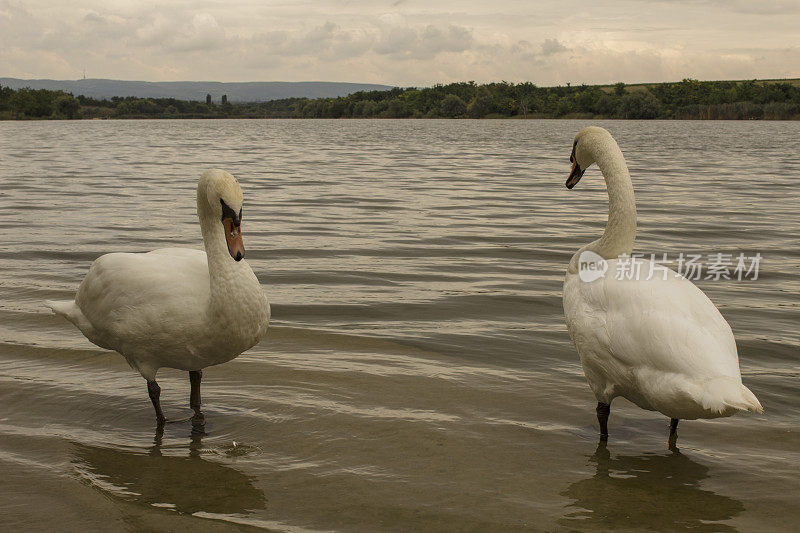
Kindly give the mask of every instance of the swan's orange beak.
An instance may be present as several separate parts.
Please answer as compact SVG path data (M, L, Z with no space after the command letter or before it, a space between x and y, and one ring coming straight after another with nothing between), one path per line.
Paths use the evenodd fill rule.
M234 225L233 219L229 218L224 218L222 222L225 230L225 236L229 253L234 260L239 261L244 257L245 251L241 234L241 225Z
M565 184L568 189L572 189L579 181L583 175L586 169L581 169L579 165L576 160L573 160L573 165L572 170Z
M565 185L568 189L572 189L580 180L584 173L586 169L581 169L581 168L577 161L576 153L578 142L577 138L573 144L572 151L570 157L570 162L573 164L572 169L566 181Z

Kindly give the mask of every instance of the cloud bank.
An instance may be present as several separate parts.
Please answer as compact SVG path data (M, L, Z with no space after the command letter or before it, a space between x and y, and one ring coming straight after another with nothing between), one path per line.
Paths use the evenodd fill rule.
M800 36L794 24L800 14L800 3L794 1L708 0L613 0L591 4L574 0L532 2L501 0L491 3L468 0L431 3L411 0L388 2L313 0L302 2L241 2L234 4L203 1L144 2L135 4L115 0L47 2L40 0L0 0L0 73L6 77L78 79L86 68L86 76L157 81L186 80L245 81L354 81L406 86L455 81L532 81L540 85L680 80L685 77L705 79L739 79L773 77L800 77Z

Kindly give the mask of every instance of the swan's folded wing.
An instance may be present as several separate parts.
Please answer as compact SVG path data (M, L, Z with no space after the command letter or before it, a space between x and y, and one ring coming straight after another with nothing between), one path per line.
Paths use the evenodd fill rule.
M615 275L616 261L609 261L609 269L605 277L588 283L577 280L576 288L585 314L591 315L594 329L602 326L603 331L596 333L596 341L607 345L607 352L620 363L630 368L640 369L646 367L659 372L683 374L702 377L725 376L740 379L738 360L734 337L729 326L718 310L703 292L689 281L669 269L665 280L657 270L652 279L646 279L649 265L646 260L642 266L643 276L638 280L620 280Z
M146 331L154 322L162 325L179 322L178 317L195 320L197 316L197 310L209 300L209 278L206 255L204 251L180 248L166 248L147 253L113 253L102 256L94 262L81 285L76 296L76 302L85 316L98 331L107 331L123 338L126 331Z

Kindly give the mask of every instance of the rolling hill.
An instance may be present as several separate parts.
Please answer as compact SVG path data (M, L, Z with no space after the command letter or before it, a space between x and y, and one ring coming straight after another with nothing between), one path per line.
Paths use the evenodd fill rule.
M218 102L224 93L230 102L259 102L296 97L316 98L345 96L360 91L387 90L393 87L384 85L335 82L156 82L95 79L64 80L0 78L0 85L18 89L28 87L36 89L61 90L72 94L102 99L108 99L115 96L133 96L143 98L170 98L205 101L207 94L211 94L213 101Z

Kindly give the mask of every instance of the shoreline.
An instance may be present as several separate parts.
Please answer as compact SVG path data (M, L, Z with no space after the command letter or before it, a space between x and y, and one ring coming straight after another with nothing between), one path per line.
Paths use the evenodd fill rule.
M261 117L217 116L179 117L167 116L128 116L124 117L90 117L74 118L46 117L0 118L0 122L58 122L73 121L77 122L90 121L127 121L142 120L146 121L159 120L318 120L323 121L380 120L419 120L423 121L436 120L459 121L512 120L512 121L541 120L547 121L574 120L635 121L645 120L655 122L684 122L697 121L701 122L720 121L726 122L739 121L766 122L793 122L800 121L800 116L789 118L701 118L697 117L675 118L656 118L648 119L599 116L555 117L529 117L509 116L472 118L466 117L449 118L441 117L341 117L334 118L324 117Z
M762 120L800 120L800 80L772 81L724 81L702 82L691 78L672 83L627 85L623 83L612 85L539 87L529 82L516 84L507 82L480 84L473 82L460 82L421 88L395 88L383 91L361 91L338 97L304 98L293 97L259 102L231 102L224 93L217 101L208 93L204 101L169 98L142 98L131 96L100 99L45 89L0 87L0 120L55 119L206 119L229 118L257 119L278 118L370 119L375 118L470 119L591 119Z

